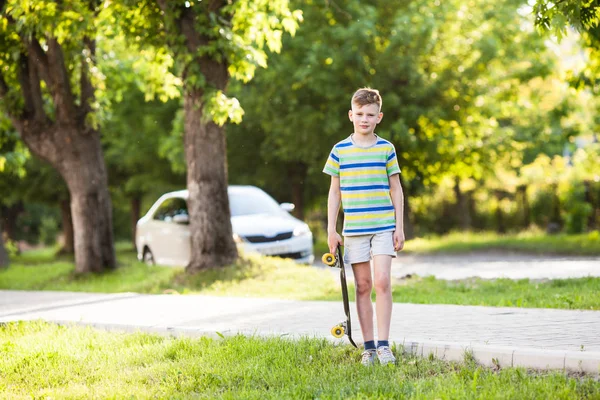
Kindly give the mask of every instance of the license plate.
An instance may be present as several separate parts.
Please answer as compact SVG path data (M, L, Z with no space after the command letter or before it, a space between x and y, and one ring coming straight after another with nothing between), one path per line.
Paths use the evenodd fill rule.
M258 250L261 254L266 255L270 255L288 253L288 247L286 246L273 246L275 247L270 247L262 248Z

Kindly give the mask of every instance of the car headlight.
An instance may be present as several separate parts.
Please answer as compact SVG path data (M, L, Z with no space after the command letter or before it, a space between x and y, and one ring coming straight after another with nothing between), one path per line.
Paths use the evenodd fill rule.
M293 236L297 237L300 236L306 236L311 234L310 227L309 229L308 225L304 224L305 225L301 225L295 228L293 232Z

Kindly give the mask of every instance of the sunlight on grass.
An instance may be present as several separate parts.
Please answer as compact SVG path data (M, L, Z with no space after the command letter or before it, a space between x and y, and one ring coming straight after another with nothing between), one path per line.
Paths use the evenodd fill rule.
M0 328L1 373L0 390L6 398L24 397L31 398L187 398L191 397L220 398L461 398L597 398L600 394L600 383L590 378L570 378L561 373L532 373L522 369L506 369L494 371L479 366L466 356L463 363L452 363L434 359L417 358L403 353L400 346L394 349L399 360L398 366L364 368L358 365L360 351L349 346L335 345L323 339L302 339L295 341L285 339L236 336L217 340L204 337L199 339L177 338L145 334L110 333L89 328L60 326L38 322L4 324Z
M137 261L132 251L122 251L118 254L119 266L115 271L108 271L102 274L82 276L75 276L73 263L66 261L53 261L53 252L45 251L32 256L26 255L14 261L10 268L0 271L0 289L27 290L52 290L114 293L119 292L196 294L230 296L271 297L290 299L312 299L332 296L338 293L339 287L334 275L324 269L319 269L297 264L292 261L279 258L265 257L254 254L241 255L236 264L222 268L201 271L193 275L186 274L183 268L175 268L156 266L148 266Z

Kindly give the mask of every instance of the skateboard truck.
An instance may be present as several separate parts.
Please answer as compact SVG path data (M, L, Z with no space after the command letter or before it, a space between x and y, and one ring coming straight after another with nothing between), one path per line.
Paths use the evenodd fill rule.
M340 268L340 280L342 292L342 296L346 320L337 324L331 328L331 334L337 338L341 338L345 335L347 335L350 342L354 347L357 347L351 336L351 321L349 305L348 294L344 264L342 259L340 246L338 246L336 250L335 254L329 253L324 254L322 258L323 263L331 267L335 267Z

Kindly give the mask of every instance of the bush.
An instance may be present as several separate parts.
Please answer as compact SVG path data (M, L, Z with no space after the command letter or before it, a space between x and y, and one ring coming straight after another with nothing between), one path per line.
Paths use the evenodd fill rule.
M585 201L585 187L581 182L577 182L570 185L563 197L566 227L566 232L570 234L583 233L587 227L587 221L593 210L592 206Z
M39 238L40 242L48 246L53 245L56 243L57 236L59 232L59 225L56 219L50 216L45 216L41 218L39 230Z

